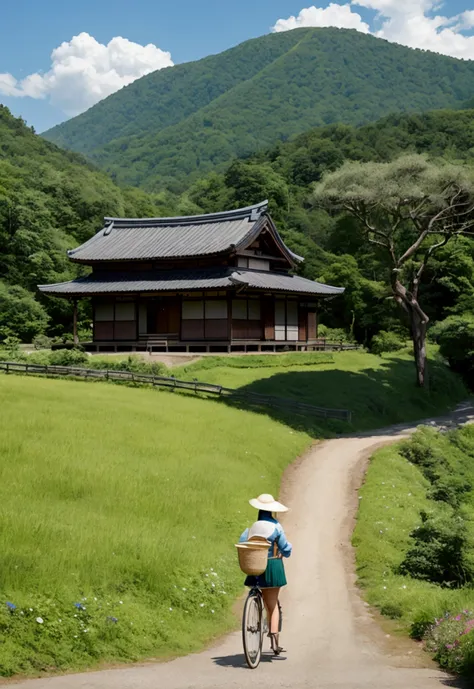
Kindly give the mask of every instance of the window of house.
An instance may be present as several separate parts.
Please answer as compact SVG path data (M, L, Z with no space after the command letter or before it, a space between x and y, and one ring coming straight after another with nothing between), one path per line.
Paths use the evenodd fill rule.
M189 301L186 300L182 302L182 316L183 320L204 319L204 301L194 300L193 301L189 300Z
M235 299L232 303L232 318L235 320L260 320L261 316L260 303L260 299Z
M114 302L104 303L99 302L95 304L95 309L94 307L95 315L95 321L114 321Z

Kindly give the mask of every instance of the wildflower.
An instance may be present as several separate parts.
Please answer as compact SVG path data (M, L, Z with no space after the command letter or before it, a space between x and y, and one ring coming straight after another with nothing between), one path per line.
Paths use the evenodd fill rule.
M6 602L6 605L9 610L14 611L16 609L16 605L10 602Z
M61 624L62 620L61 617L60 619L59 617L58 622L60 622Z
M213 582L212 581L211 585L214 589L215 586L215 583Z
M183 587L182 589L185 593L187 590L187 589Z
M407 589L407 587L408 586L404 585L403 584L402 589Z
M118 621L119 620L115 617L109 617L111 616L107 617L107 621L109 621L113 623L117 623Z
M211 566L210 570L212 573L214 571L212 567Z
M42 624L43 624L44 621L43 620L41 617L37 617L36 619L37 623Z
M119 601L120 604L123 604L123 601Z
M94 597L94 601L97 601L97 597Z
M385 590L387 590L387 587L385 586L382 588Z
M213 614L216 612L212 609L211 612Z
M86 633L88 632L88 629L84 629L83 632Z
M205 603L200 603L200 606L201 608L205 606Z
M33 611L33 608L29 608L29 611Z
M78 635L74 635L74 638L78 638Z
M74 617L77 618L77 614L74 614Z
M79 610L83 610L86 608L82 605L83 604L82 603L78 603L80 602L74 604L75 608Z
M170 606L169 611L172 611L174 609L171 607Z

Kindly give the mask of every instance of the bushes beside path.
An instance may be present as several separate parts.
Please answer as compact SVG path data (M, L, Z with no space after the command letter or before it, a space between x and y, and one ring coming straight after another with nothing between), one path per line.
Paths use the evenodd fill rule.
M372 458L365 483L360 492L360 506L353 542L355 547L359 580L369 602L379 608L383 614L397 621L397 626L416 639L423 640L426 649L445 669L463 674L472 679L474 672L474 426L467 426L445 433L426 427L420 428L410 440L380 450Z

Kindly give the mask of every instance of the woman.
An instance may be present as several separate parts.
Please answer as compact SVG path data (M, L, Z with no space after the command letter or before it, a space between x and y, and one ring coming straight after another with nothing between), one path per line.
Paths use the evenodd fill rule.
M244 542L255 536L266 538L271 544L268 553L268 563L265 573L258 577L258 584L262 591L268 618L269 632L273 651L278 654L283 650L279 645L278 633L279 629L279 614L278 601L280 588L287 584L282 557L288 558L292 551L292 546L287 540L283 529L279 522L273 517L273 513L280 513L287 512L288 508L278 502L270 494L262 494L257 498L249 501L251 506L259 510L258 519L250 528L245 530L240 538L240 542ZM248 575L245 581L245 586L254 586L257 582L257 577Z

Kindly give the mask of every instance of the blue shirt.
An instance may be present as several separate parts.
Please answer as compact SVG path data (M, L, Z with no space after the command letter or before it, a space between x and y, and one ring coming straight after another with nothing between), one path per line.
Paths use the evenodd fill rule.
M273 557L273 544L276 543L278 550L283 557L287 558L291 555L292 549L292 545L287 540L283 528L279 522L272 517L266 517L254 523L251 527L246 529L240 537L239 542L245 542L253 535L264 536L271 544L268 555L269 557Z

